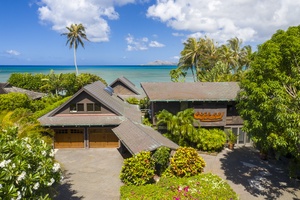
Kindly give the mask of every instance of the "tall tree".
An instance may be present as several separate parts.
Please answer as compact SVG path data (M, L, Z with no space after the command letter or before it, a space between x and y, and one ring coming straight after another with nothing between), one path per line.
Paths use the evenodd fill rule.
M189 38L184 44L185 47L184 48L181 52L181 57L179 61L179 67L184 70L191 69L193 77L194 82L196 82L197 79L196 79L194 71L195 70L197 75L197 67L200 54L200 47L198 42L196 38Z
M270 149L274 149L279 155L289 153L300 159L300 101L300 26L296 27L291 27L286 31L280 30L275 33L270 40L259 46L257 52L249 70L241 82L241 91L238 98L238 108L241 115L244 120L244 130L251 136L252 140L260 146L263 151Z
M79 44L84 48L83 38L84 39L88 41L88 39L85 32L85 27L81 24L71 24L70 27L66 27L68 31L68 32L62 34L62 35L66 35L68 40L67 41L66 45L69 44L69 46L70 50L73 46L74 54L74 62L76 70L76 75L78 75L79 74L77 65L76 56L76 52Z

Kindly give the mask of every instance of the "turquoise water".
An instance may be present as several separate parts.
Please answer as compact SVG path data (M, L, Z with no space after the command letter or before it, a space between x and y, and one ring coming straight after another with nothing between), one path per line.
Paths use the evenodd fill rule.
M92 66L78 66L79 72L82 73L89 73L97 75L104 79L108 83L110 83L120 76L124 76L127 78L137 86L139 86L141 82L170 82L171 80L169 74L170 70L175 69L177 66L169 65L158 66L154 65L105 65L107 66L99 65L94 65ZM47 74L53 69L55 73L71 73L75 72L75 66L60 66L56 65L48 66L50 65L38 66L32 66L28 65L24 66L17 65L1 66L0 64L0 82L6 82L10 76L11 73L29 73L33 74L40 73ZM188 77L186 81L189 81Z

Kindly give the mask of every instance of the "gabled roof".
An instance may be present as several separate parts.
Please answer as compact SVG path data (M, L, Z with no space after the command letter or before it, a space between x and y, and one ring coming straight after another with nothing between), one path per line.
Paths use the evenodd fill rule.
M120 82L124 84L126 87L127 85L127 88L137 95L140 95L140 92L132 82L125 77L123 76L122 76L118 78L109 85L112 86L118 82Z
M177 144L165 137L161 134L152 128L148 126L143 125L139 123L134 122L130 120L125 120L117 127L113 129L112 130L123 143L125 145L132 155L136 154L142 151L152 151L158 148L163 146L167 147L171 149L176 149L179 147Z
M12 86L8 83L0 83L0 94L17 93L21 93L25 94L31 99L37 99L41 98L46 95L45 93L41 93L28 90Z
M238 82L183 82L185 83L179 82L142 82L141 86L150 100L151 101L233 101L235 100L240 89Z
M38 119L42 125L47 126L81 125L87 125L91 126L98 125L117 125L127 118L139 122L141 121L141 114L137 106L126 103L121 100L115 95L111 95L104 90L106 86L100 81L98 81L91 84L87 85L81 89L75 94L66 102L57 108ZM110 115L100 116L96 114L59 114L61 109L83 92L85 92L112 111L116 115Z

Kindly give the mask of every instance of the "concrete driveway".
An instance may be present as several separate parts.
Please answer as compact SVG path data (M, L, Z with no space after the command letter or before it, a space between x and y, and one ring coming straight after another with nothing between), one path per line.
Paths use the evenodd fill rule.
M118 200L120 197L120 187L122 184L119 178L119 176L123 162L123 158L117 149L113 148L109 149L59 149L56 153L55 157L58 162L60 162L61 166L64 171L64 179L62 184L59 188L59 193L55 199L60 200L66 200L70 199L75 200L83 199L92 200L96 199L99 200Z

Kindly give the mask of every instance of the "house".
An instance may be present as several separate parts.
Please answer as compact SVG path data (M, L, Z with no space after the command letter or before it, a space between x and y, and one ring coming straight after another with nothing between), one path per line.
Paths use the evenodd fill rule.
M130 152L135 154L143 150L154 150L161 146L166 146L172 148L177 148L176 144L170 141L166 142L168 139L158 137L159 133L151 128L144 127L141 123L141 113L138 106L129 104L120 99L113 91L111 87L105 86L101 81L97 81L82 88L66 102L54 110L39 118L39 120L42 126L53 129L55 133L54 140L54 148L108 148L125 147ZM139 137L148 138L149 142L145 142L141 143ZM136 147L136 143L140 143L140 145L138 151ZM134 133L137 129L140 133ZM154 142L156 146L153 146ZM152 131L147 130L152 129Z
M235 100L240 89L238 82L187 82L183 83L179 82L143 82L141 86L150 102L150 113L153 124L156 124L155 115L159 112L164 109L174 114L180 111L190 108L194 109L195 126L199 126L207 128L219 128L223 130L231 129L238 137L237 143L242 144L250 143L250 140L246 133L242 132L243 121L236 109L236 102Z
M22 93L27 95L30 99L35 100L40 99L45 96L47 95L45 93L41 93L28 90L12 86L8 83L0 83L0 94L17 93Z

